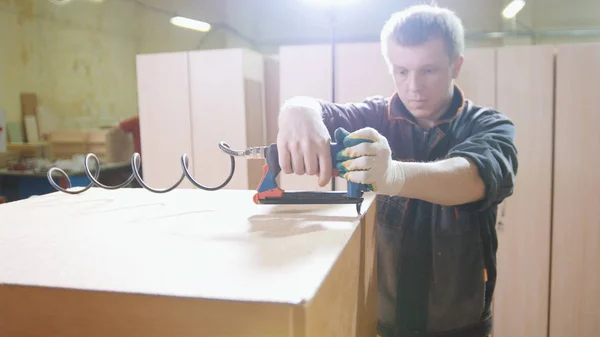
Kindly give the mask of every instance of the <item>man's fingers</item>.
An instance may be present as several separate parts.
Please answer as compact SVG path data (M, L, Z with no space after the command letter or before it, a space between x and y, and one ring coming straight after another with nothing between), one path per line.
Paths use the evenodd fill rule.
M304 156L302 152L302 148L298 142L290 144L291 159L293 173L294 173L298 175L302 175L305 173Z
M348 147L337 153L336 158L338 161L342 161L363 156L375 156L380 148L379 143L362 143L349 147Z
M324 148L320 150L318 154L319 162L318 164L319 168L319 186L322 187L326 185L330 181L332 174L332 167L331 154L327 149Z
M376 157L370 156L363 156L353 159L347 160L342 162L338 162L336 167L340 172L355 171L366 171L371 169Z
M318 159L314 146L310 146L313 144L307 144L303 147L303 151L304 163L305 173L308 175L314 175L318 173Z
M289 174L293 172L291 165L291 160L290 153L288 149L285 145L278 143L278 145L277 143L279 167L280 166L283 173Z
M367 127L355 131L350 134L345 138L344 143L347 146L352 146L358 143L363 142L377 142L381 137L380 133L373 128Z
M376 191L376 187L375 182L371 179L369 177L368 171L350 171L343 174L343 178L349 181L354 183L367 185L368 189L372 191Z
M370 175L368 171L351 171L344 173L342 177L348 181L360 184L373 184L374 182L370 177Z

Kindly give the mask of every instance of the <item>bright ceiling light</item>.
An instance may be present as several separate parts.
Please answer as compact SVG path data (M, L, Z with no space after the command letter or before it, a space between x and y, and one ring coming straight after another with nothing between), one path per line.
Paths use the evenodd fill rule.
M361 1L359 0L304 0L305 2L310 3L315 5L330 6L343 6L352 4Z
M73 0L47 0L52 4L60 6L65 5L71 2Z
M502 13L503 17L507 19L510 19L516 16L519 11L525 6L525 1L523 0L512 0L504 9Z
M170 21L172 24L180 27L194 30L202 32L207 32L211 29L211 25L208 23L183 17L178 16L170 18Z

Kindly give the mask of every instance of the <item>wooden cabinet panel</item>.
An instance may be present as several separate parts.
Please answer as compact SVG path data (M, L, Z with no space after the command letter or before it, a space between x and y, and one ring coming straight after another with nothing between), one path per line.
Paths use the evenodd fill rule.
M264 61L261 54L243 49L221 49L190 52L191 125L193 133L193 148L196 165L194 172L195 179L201 184L212 187L222 184L230 173L230 158L217 145L223 140L235 149L242 149L252 146L261 146L265 144L263 95ZM248 160L237 158L234 176L225 188L230 189L255 189L262 174L263 160Z
M462 90L466 98L472 101L476 104L491 107L496 107L496 48L467 48L464 54L464 62L460 72L456 81L457 86Z
M327 45L302 45L300 46L282 46L279 51L280 81L280 103L283 104L286 100L295 96L307 96L331 101L332 81L331 46ZM318 176L311 176L280 173L280 187L287 190L331 190L331 183L322 188L318 184Z
M268 144L276 142L278 131L278 119L280 104L280 90L279 61L278 56L265 56L264 61L264 78L265 96L266 135Z
M546 45L534 46L515 46L499 48L497 52L497 109L510 117L516 127L516 144L519 154L519 166L514 194L499 207L498 222L498 272L497 289L494 296L494 337L510 337L514 336L545 337L547 333L548 297L550 258L552 167L554 46Z
M162 54L143 55L138 57L138 85L140 108L140 122L144 164L143 171L145 180L150 186L162 188L171 186L182 176L181 155L187 154L190 164L190 172L199 184L209 187L220 186L230 174L230 159L218 146L222 140L235 149L264 145L266 141L264 105L264 61L261 54L245 49L222 49ZM237 158L234 176L225 189L255 189L261 177L263 161ZM184 179L179 187L196 188L188 179Z
M598 110L600 103L600 44L571 44L557 46L556 129L554 169L554 197L552 255L550 337L576 336L583 337L598 336L600 329L600 267L600 219L598 212L600 205L600 181L598 171L600 163L600 133L597 128L600 123L600 114Z
M180 158L185 152L190 158L189 168L194 168L194 160L192 152L192 141L190 111L190 97L188 67L188 54L184 52L174 53L139 55L137 59L137 77L142 156L142 167L144 181L153 188L167 188L176 183L182 174ZM185 180L178 186L182 188L192 188L192 184Z
M355 102L359 102L370 96L381 96L388 97L392 95L395 90L392 76L381 53L379 42L375 43L354 43L340 44L336 46L336 101L340 103ZM347 181L341 178L336 178L336 190L343 191L347 190Z

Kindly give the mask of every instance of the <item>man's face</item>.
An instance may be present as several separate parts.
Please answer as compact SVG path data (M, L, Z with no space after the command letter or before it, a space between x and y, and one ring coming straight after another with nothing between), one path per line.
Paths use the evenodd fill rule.
M439 38L434 38L421 45L413 46L402 46L391 40L387 52L392 68L393 78L398 95L411 113L418 119L428 120L437 119L442 113L452 92L453 79L457 76L462 64L462 57L452 64L443 40Z

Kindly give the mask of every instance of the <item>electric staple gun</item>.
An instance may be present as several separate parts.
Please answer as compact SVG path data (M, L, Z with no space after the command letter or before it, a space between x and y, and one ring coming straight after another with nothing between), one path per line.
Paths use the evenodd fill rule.
M263 167L263 174L256 192L253 198L255 203L260 204L356 204L357 213L360 213L364 192L369 190L367 185L355 183L347 181L347 191L286 191L279 187L276 180L281 170L278 153L277 144L274 143L267 146L250 148L243 151L228 151L231 155L243 156L249 159L265 159L266 163ZM330 149L332 165L332 177L339 177L339 172L336 168L336 155L345 148L343 140L348 133L342 128L338 128L334 133L335 141L330 144Z

